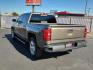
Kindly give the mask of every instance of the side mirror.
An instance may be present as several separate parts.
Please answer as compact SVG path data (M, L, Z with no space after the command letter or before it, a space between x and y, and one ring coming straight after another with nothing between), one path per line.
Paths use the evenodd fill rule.
M18 21L16 19L12 19L13 23L14 22Z

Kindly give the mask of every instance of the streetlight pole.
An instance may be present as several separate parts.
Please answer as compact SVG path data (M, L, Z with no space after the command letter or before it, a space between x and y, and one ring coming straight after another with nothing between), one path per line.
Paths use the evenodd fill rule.
M87 10L88 0L86 0L85 9L85 17L87 14Z

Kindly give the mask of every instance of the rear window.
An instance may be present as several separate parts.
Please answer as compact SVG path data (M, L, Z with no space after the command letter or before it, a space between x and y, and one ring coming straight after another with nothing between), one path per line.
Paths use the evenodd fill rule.
M48 23L56 23L56 20L54 16L52 15L45 15L37 14L33 14L30 19L30 22L35 23L47 22Z

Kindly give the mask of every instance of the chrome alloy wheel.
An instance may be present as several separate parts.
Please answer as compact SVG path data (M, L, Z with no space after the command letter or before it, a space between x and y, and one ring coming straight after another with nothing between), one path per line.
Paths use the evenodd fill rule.
M35 50L35 45L34 41L31 40L30 43L30 51L31 55L35 55L36 49Z

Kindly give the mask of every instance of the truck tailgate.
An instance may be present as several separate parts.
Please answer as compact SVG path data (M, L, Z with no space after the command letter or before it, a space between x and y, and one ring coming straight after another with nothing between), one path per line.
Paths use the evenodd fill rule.
M59 40L72 39L80 38L84 38L84 26L74 25L51 25L51 32L52 30L51 35L51 40Z

